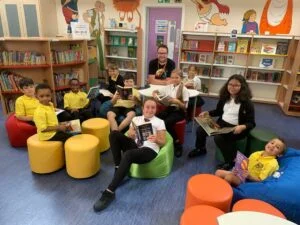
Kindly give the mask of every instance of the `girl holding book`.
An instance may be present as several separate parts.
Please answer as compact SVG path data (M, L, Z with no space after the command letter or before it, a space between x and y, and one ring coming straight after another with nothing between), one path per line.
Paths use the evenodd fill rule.
M94 210L97 212L102 210L108 207L111 202L115 199L115 191L129 171L130 167L132 163L142 164L147 163L154 159L157 155L161 147L165 145L166 139L166 130L165 126L164 121L160 119L155 116L157 106L155 100L151 99L147 99L144 103L143 110L143 115L141 116L134 117L127 133L127 136L122 133L118 131L112 131L110 134L109 139L115 165L115 173L113 178L107 189L103 192L101 196L94 205ZM135 128L146 123L151 123L152 127L152 134L148 134L147 141L138 142L137 132L136 132Z
M173 138L174 142L174 153L176 157L180 157L182 154L182 145L181 145L174 129L174 124L179 121L185 119L185 115L189 99L189 94L187 89L184 85L182 81L183 77L183 72L179 69L174 69L171 74L171 84L164 87L162 90L158 91L156 90L152 92L154 98L159 101L158 93L160 95L169 96L168 104L165 110L161 111L157 116L165 121L166 126L167 130Z
M244 77L236 74L231 76L221 89L219 96L219 100L215 109L207 112L202 112L198 117L203 117L208 114L212 117L218 116L217 124L222 128L225 127L234 127L234 131L226 134L220 134L213 137L216 144L220 149L225 159L225 163L219 165L218 168L228 170L232 168L234 164L233 162L237 152L235 148L235 142L246 137L251 129L255 127L255 122L254 107L251 100L252 96L251 91ZM206 153L206 137L208 136L204 129L201 126L197 128L196 137L195 149L190 152L188 156L193 157L200 156Z

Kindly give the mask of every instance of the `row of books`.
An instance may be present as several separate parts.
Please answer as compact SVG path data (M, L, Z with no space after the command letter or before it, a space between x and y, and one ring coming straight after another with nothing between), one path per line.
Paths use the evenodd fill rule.
M1 71L0 76L0 82L1 90L4 91L16 91L20 90L19 83L19 82L22 77L22 76L19 75L11 72L9 71Z
M209 76L210 74L210 67L196 67L197 75L205 76ZM182 70L184 74L187 74L188 72L188 67L183 67Z
M127 55L125 57L137 58L136 57L137 55L136 54L137 50L136 52L136 48L130 47L128 47L127 51ZM123 55L121 55L123 53L124 54L124 52L122 51L123 52L120 55L119 50L119 48L115 47L111 47L110 50L110 55L115 56L125 56Z
M231 65L234 64L234 56L230 55L216 55L215 58L214 63L217 64L227 64Z
M219 41L217 45L217 49L215 50L222 52L231 52L242 53L246 53L248 52L248 48L249 40L247 39L239 39L236 41Z
M16 98L19 96L12 96L9 98L4 99L5 106L8 112L14 112L15 110L15 104Z
M0 65L33 65L46 64L46 59L45 55L42 54L37 52L27 51L1 51L0 54Z
M208 61L208 56L207 54L203 54L194 52L182 52L181 57L181 61L196 62L203 63L207 63Z
M108 40L108 44L110 45L123 46L137 46L137 38L135 37L118 36L117 36L109 36Z
M278 72L264 72L252 70L250 72L249 70L246 76L246 79L249 80L257 81L272 82L277 83L281 82L282 73Z
M110 60L109 63L116 64L119 68L120 69L124 69L135 70L137 69L137 65L136 60L118 60L112 59L114 60Z
M79 74L76 72L72 72L74 73L54 73L54 78L55 86L58 87L69 85L69 81L74 78L79 79Z
M212 40L190 40L185 39L182 43L182 49L185 50L195 50L205 52L213 52L214 48L214 41Z
M81 49L71 50L59 51L51 50L51 59L54 65L55 64L63 64L67 63L78 62L83 61L83 53Z

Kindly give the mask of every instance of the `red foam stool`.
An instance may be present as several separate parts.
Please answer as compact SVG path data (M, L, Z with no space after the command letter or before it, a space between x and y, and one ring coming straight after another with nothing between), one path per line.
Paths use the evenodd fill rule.
M233 195L233 191L231 187L225 180L218 177L214 175L208 174L197 174L199 175L192 176L189 180L187 184L186 199L185 206L185 210L192 206L198 205L202 205L202 204L211 206L219 209L225 212L229 211Z
M244 199L235 203L232 209L233 212L238 211L252 211L264 213L276 216L281 218L286 219L286 218L283 213L276 208L270 204L266 202L260 200L252 199Z
M184 212L181 217L180 221L180 225L202 225L200 224L207 225L218 225L217 218L218 217L224 214L225 213L221 210L217 208L211 206L205 205L196 205L198 206L193 206L184 211Z
M182 120L177 122L174 126L175 131L180 144L182 145L184 142L185 130L186 124L186 120L184 119Z
M36 127L29 124L23 121L17 119L14 114L11 114L7 119L5 123L6 129L8 135L9 141L12 147L26 147L27 145L27 139L31 136L37 133Z

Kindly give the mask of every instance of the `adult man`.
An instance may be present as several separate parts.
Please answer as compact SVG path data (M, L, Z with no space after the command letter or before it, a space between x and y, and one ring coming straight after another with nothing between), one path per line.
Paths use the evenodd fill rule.
M167 57L168 53L168 47L165 45L160 45L157 49L157 58L150 61L149 66L148 81L150 84L163 85L167 85L170 80L169 76L170 78L171 73L175 68L175 62Z

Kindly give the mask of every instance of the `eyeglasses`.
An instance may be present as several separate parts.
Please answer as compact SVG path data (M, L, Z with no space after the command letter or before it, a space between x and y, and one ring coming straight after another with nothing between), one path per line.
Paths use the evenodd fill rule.
M167 52L158 52L159 55L163 55L167 54Z
M242 86L239 84L230 84L229 82L228 86L235 88L238 88Z

